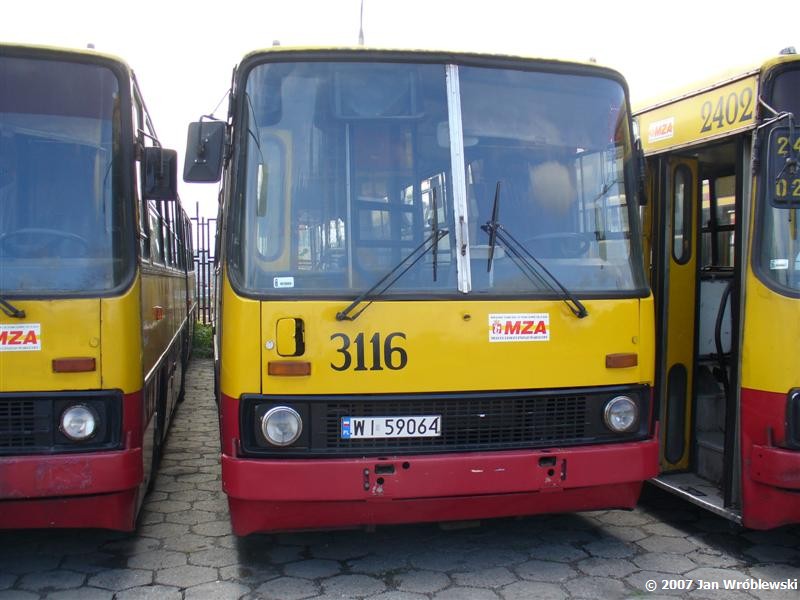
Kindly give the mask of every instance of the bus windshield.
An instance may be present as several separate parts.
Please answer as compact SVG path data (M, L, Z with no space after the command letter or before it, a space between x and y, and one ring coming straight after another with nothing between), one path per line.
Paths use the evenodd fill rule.
M8 56L0 58L0 263L0 291L10 295L71 294L82 295L108 290L121 284L127 266L123 260L120 237L122 208L120 167L117 155L120 133L119 82L110 69L96 65Z
M552 288L526 273L510 250L499 243L493 248L485 228L497 200L496 222L571 292L601 295L638 292L644 287L640 253L630 231L636 218L629 186L631 149L624 87L617 81L587 74L434 64L327 62L260 63L249 71L241 105L239 141L243 173L229 246L233 283L252 294L351 295L369 288L428 240L436 241L408 263L385 295L470 293L475 296L531 297L552 294Z
M770 158L766 167L766 180L761 187L762 197L759 214L760 228L758 239L758 260L759 272L769 283L795 293L800 292L800 246L798 218L798 200L800 196L800 171L786 167L788 159L800 160L800 70L787 70L780 73L774 81L770 105L779 111L788 111L794 115L794 126L790 127L787 120L780 120L762 139Z

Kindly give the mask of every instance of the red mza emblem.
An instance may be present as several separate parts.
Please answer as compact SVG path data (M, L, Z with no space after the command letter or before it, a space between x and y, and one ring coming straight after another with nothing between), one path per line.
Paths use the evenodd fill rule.
M37 351L41 350L41 328L40 324L34 324L24 323L22 324L0 324L0 352L7 351Z

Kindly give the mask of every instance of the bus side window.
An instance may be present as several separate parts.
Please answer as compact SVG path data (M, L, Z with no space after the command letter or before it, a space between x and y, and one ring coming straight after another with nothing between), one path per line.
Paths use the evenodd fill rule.
M702 267L734 267L735 223L735 175L729 175L710 179L704 179L702 183Z
M143 154L144 150L143 119L143 109L141 100L137 92L134 95L133 125L136 138L135 141L137 158L135 162L136 176L134 179L134 196L138 211L138 229L141 257L143 261L149 261L151 252L150 235L150 226L146 200L143 200L140 193L143 174L142 164L140 158Z

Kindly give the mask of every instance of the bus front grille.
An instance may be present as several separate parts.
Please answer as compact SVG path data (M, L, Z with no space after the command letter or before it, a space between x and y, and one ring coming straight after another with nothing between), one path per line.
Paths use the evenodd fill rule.
M640 440L649 437L650 391L646 386L610 386L601 388L576 388L560 390L511 390L483 392L404 394L314 395L301 396L248 394L241 397L240 407L242 452L247 456L283 457L343 457L552 448ZM365 417L424 417L440 417L440 436L350 438L343 431L343 424ZM300 438L288 447L271 446L261 431L261 418L275 406L291 406L301 417L304 426ZM610 431L603 422L603 409L609 400L620 394L627 394L639 405L641 418L637 428L623 434Z

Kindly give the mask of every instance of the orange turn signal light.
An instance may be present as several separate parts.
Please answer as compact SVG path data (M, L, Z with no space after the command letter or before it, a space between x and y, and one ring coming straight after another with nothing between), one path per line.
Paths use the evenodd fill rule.
M613 354L607 354L605 361L606 368L626 368L638 366L638 354L634 353L615 353Z
M267 364L267 371L269 375L280 376L307 376L311 374L311 363L306 361L269 361Z
M96 370L96 359L92 357L72 357L70 358L57 358L52 360L52 368L53 372L62 373L87 372L91 372Z

